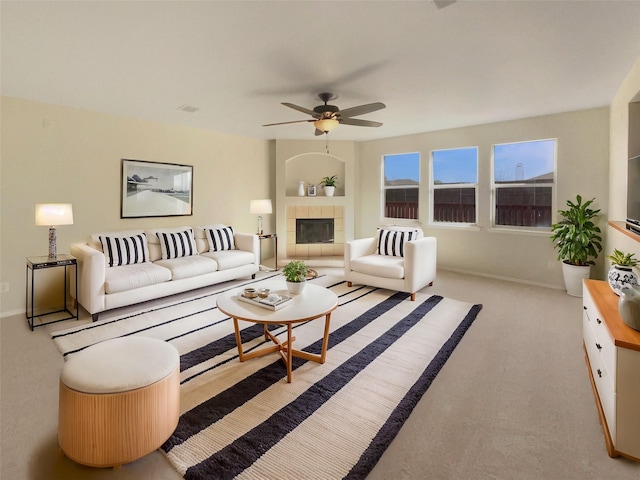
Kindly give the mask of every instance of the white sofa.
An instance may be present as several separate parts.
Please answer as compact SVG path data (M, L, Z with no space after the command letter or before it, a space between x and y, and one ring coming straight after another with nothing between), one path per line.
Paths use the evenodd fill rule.
M415 300L415 292L428 285L432 285L436 275L436 265L437 243L435 237L425 237L421 229L417 228L390 226L386 226L379 228L376 236L367 238L357 239L346 243L344 260L345 268L345 278L351 287L354 283L410 293L411 300Z
M100 312L243 277L254 278L259 268L259 240L257 235L233 232L231 228L216 224L196 227L162 228L147 230L132 230L92 234L86 243L71 244L71 253L78 261L78 303L90 313L95 322Z

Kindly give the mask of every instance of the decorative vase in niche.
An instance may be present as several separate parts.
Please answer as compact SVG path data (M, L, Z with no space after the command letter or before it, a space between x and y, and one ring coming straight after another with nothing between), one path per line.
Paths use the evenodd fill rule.
M305 281L299 282L294 282L286 281L287 288L290 294L298 294L302 292L304 288L306 282Z
M619 296L623 287L629 287L638 286L638 276L632 269L632 267L617 265L613 264L609 270L607 278L608 278L608 282L612 290Z
M298 196L305 196L305 188L304 181L299 181L298 192Z
M335 191L335 187L333 186L324 186L325 197L326 196L331 197L333 196Z

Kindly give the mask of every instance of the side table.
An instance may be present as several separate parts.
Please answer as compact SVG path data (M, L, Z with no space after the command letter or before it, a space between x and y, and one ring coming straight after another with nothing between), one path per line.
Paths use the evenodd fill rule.
M75 266L75 297L77 300L78 294L78 282L77 261L75 257L66 254L62 254L52 258L45 256L26 257L26 318L32 332L35 327L71 319L79 319L78 315L79 309L76 302L75 314L67 308L67 267L71 266ZM62 305L61 309L37 315L34 314L35 302L35 271L38 270L58 267L64 267L64 284L62 294ZM65 313L69 315L49 322L35 324L35 319L50 315L58 314L59 313Z
M270 234L258 234L258 238L260 242L266 239L273 239L274 241L274 246L275 260L273 272L278 270L277 251L277 234L273 233ZM260 254L259 265L261 262L261 242L260 244ZM272 270L268 270L266 271L271 271ZM265 269L266 270L266 267L264 267Z

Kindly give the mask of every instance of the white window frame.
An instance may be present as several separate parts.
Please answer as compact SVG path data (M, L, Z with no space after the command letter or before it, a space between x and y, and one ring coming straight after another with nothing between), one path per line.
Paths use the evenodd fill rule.
M457 147L445 149L438 149L430 151L429 170L429 216L428 225L433 226L471 227L478 226L479 208L479 185L478 181L479 175L479 146L467 146L465 147ZM457 183L437 184L435 183L433 163L434 163L434 152L450 151L455 150L470 149L472 148L476 150L476 183ZM442 189L449 189L451 188L473 188L475 193L475 222L446 222L434 220L434 203L435 190Z
M551 230L551 225L547 227L504 225L500 225L496 224L496 208L497 190L501 188L532 188L530 183L511 183L504 185L496 184L495 179L495 147L498 146L550 141L554 141L553 176L553 181L542 184L538 184L538 188L547 188L551 187L551 224L553 224L554 215L557 209L556 201L557 191L557 170L558 148L558 139L553 137L539 139L510 142L497 143L492 145L491 150L491 202L490 219L491 229L495 231L505 231L548 234ZM533 188L537 187L533 184Z
M418 224L420 220L420 198L421 176L421 169L422 157L420 151L409 151L411 152L390 153L381 155L381 192L380 217L382 222L399 224L414 225ZM418 155L418 184L414 186L410 185L388 186L385 185L385 157L399 156L402 155ZM407 189L409 188L415 188L418 193L418 198L417 202L418 214L416 219L402 218L388 217L385 215L386 207L386 191L394 189Z

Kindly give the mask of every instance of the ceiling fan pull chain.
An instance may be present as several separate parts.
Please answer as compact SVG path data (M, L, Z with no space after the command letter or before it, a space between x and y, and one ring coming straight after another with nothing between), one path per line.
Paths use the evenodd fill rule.
M325 137L326 153L329 154L328 139L328 132L325 132Z

